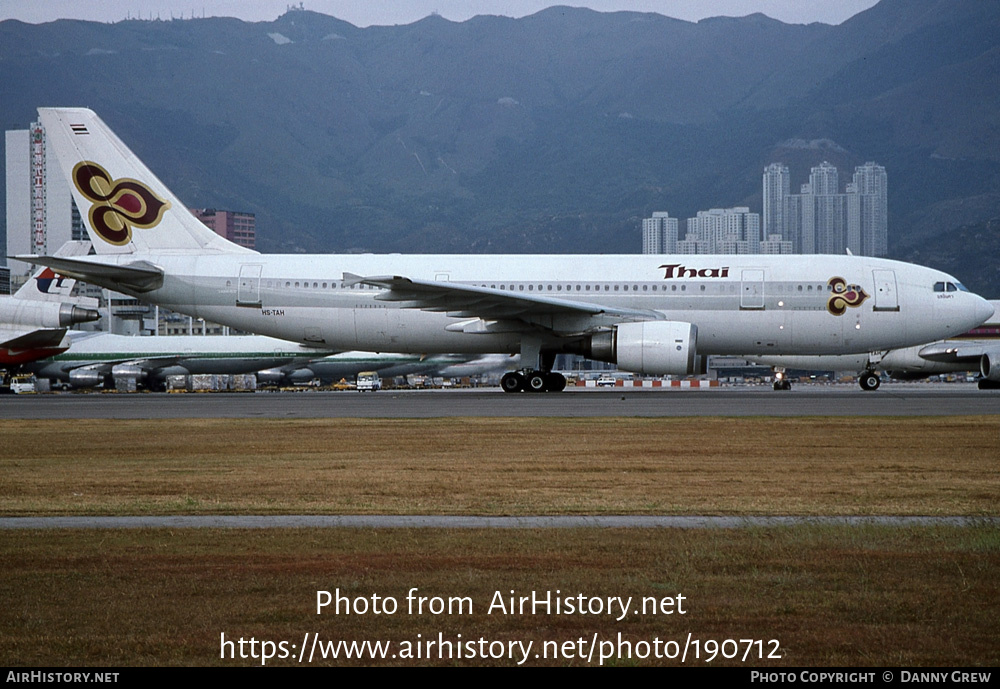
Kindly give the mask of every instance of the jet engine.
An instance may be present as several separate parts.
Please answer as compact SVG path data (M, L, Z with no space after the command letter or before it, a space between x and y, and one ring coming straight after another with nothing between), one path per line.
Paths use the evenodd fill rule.
M697 328L693 323L672 321L646 321L619 324L610 331L593 335L582 353L590 358L617 364L623 370L654 375L688 375L700 373L701 359L696 355Z
M106 378L105 374L97 370L81 368L72 370L68 373L69 384L73 387L95 387L104 383Z
M256 372L257 381L258 385L272 385L277 386L285 384L286 378L286 373L280 368L269 369Z
M123 363L112 366L112 375L114 380L134 378L137 383L144 383L148 375L146 370L139 366L134 364Z
M990 351L983 354L980 361L980 372L984 380L995 382L1000 382L1000 355L1000 351Z
M316 374L309 367L303 367L287 371L285 368L276 368L259 371L256 374L258 385L286 386L301 385L306 385L316 378Z
M33 301L22 299L5 299L0 301L0 321L10 325L49 328L66 327L75 324L97 320L101 317L98 311L66 303Z

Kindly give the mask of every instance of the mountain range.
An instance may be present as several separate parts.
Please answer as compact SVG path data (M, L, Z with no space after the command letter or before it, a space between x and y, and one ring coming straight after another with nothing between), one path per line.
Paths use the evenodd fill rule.
M661 210L683 219L707 208L745 205L760 212L762 168L773 161L789 164L794 192L807 180L810 167L827 159L841 170L841 186L856 166L873 159L888 172L890 256L932 264L946 252L959 279L990 297L1000 295L997 270L981 259L983 235L995 247L1000 205L1000 3L977 0L885 0L839 25L788 25L761 15L686 22L655 14L554 7L521 19L482 15L458 24L433 15L410 25L361 27L305 10L291 10L273 22L251 23L222 18L102 23L62 20L46 24L0 23L0 125L24 130L40 106L91 106L189 206L255 212L260 250L272 252L639 252L641 219Z

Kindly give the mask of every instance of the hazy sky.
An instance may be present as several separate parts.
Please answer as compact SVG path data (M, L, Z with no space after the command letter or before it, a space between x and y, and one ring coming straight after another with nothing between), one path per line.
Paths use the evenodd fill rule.
M556 0L304 0L304 8L343 19L358 26L408 24L435 12L450 20L462 21L479 14L486 14L522 17L554 5L586 6L602 12L624 10L652 12L690 21L712 16L740 16L760 12L787 23L820 22L838 24L861 11L876 4L876 0L571 0L563 2ZM73 18L97 21L118 21L129 17L169 19L173 17L230 16L249 21L272 21L285 12L291 3L287 0L0 0L0 20L15 19L31 23L43 23L59 18Z

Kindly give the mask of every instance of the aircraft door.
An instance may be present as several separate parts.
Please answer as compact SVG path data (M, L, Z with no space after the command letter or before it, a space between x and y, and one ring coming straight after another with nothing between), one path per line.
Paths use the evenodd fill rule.
M899 307L895 274L893 270L873 270L875 292L874 311L899 311Z
M261 306L260 292L260 278L262 270L262 266L258 264L243 264L240 269L237 298L237 306L257 307Z
M764 271L759 269L749 269L742 271L741 296L740 309L764 309Z

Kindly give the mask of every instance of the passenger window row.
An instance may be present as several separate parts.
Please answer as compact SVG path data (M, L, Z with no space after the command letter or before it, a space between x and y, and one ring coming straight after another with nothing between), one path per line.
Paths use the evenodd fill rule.
M547 283L492 284L478 283L479 287L509 291L554 292L686 292L691 291L721 293L735 293L741 283L733 281L711 284L715 289L709 290L706 284L691 283L671 284L641 284ZM295 281L263 280L265 288L321 289L382 290L382 287L362 284L347 285L343 282ZM768 286L776 293L795 292L832 291L832 285L786 285L776 283ZM940 282L934 285L935 292L968 291L960 283ZM847 289L856 290L862 289L857 285L849 285ZM231 281L227 281L227 286L232 286Z

